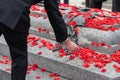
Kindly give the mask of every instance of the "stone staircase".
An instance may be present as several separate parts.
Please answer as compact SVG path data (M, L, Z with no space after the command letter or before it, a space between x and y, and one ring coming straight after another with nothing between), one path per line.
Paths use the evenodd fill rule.
M51 48L50 50L46 47L39 48L41 47L38 46L42 44L42 42L38 41L37 41L39 45L36 45L36 46L28 44L28 60L30 65L38 64L37 65L37 69L35 70L30 70L30 74L27 74L26 80L36 80L37 77L37 80L58 80L52 77L49 77L49 74L52 72L59 74L59 80L113 80L120 80L120 73L117 73L112 66L116 63L114 62L112 62L108 64L103 68L106 69L108 70L105 72L104 73L104 69L102 73L102 69L97 69L99 68L94 67L94 64L91 64L89 68L82 67L84 62L78 58L73 59L71 60L69 59L70 55L67 55L63 57L60 57L58 51L54 52L52 52ZM78 43L84 47L87 46L90 48L99 52L108 52L110 54L107 54L107 55L111 54L109 52L113 52L118 49L120 49L120 48L117 44L119 41L120 43L119 35L116 35L120 32L119 30L115 32L107 31L109 32L104 33L104 31L88 28L87 27L87 31L85 27L79 29L82 31L80 31L82 35L80 35L80 40L84 40ZM54 44L56 43L55 40L54 34L48 21L48 19L46 19L46 15L42 13L41 12L42 16L38 18L36 18L31 16L31 24L30 33L31 37L33 35L36 37ZM100 38L98 37L91 38L97 40L99 43L99 41L104 39L106 42L110 42L107 44L111 44L113 47L108 51L108 48L103 48L105 47L100 48L100 47L98 48L91 46L90 47L91 35L93 36L95 35L92 35L98 32L99 32L98 35L99 37L102 32L104 35L101 40ZM10 64L0 63L0 80L10 80ZM10 57L9 54L9 50L7 45L5 41L3 36L1 36L0 41L0 60L4 60L7 59L3 57L3 55ZM44 30L44 28L51 32L48 33L44 32L38 32L36 28L36 26L41 26ZM38 70L41 68L45 68L47 71L43 73ZM107 33L108 34L108 38L104 37ZM39 52L43 53L40 55L37 53ZM114 38L116 39L117 37L117 40L114 40ZM46 31L45 29L44 31ZM89 33L90 35L88 35ZM8 59L10 58L6 58ZM65 18L64 19L65 21ZM115 36L112 36L113 35Z
M94 80L119 80L120 76L119 75L120 73L116 73L112 67L113 63L109 64L105 67L107 70L107 72L106 73L102 73L99 69L95 68L92 64L89 68L86 68L82 67L83 61L82 61L77 58L73 60L69 60L69 56L66 56L62 58L59 57L58 52L52 52L50 51L46 48L41 48L41 49L35 46L36 47L30 47L28 44L28 51L29 57L28 55L29 60L29 64L32 65L37 64L38 66L38 68L43 68L47 69L48 72L42 73L40 73L39 69L35 70L36 71L31 71L31 73L27 75L27 79L25 80L36 80L35 77L35 76L40 75L41 77L42 78L37 80L53 80L53 78L47 77L50 72L54 72L60 74L58 75L65 77L63 78L60 77L60 80L91 80L89 79ZM0 64L0 72L1 76L0 79L3 80L10 80L10 72L5 70L7 69L5 68L10 68L10 67L9 63L8 65L4 64ZM10 56L9 55L9 50L5 42L3 37L1 37L0 40L0 46L1 56L4 55ZM37 54L39 51L43 53L44 54L39 55ZM50 41L51 40L45 39L46 40ZM52 41L51 41L51 42L55 43Z

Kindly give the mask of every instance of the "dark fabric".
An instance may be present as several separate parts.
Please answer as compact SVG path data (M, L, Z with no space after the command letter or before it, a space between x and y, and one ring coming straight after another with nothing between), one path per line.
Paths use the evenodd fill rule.
M64 0L64 4L69 4L69 0ZM61 0L58 0L59 3Z
M0 35L1 37L2 33L0 30Z
M120 12L120 0L112 0L112 11L115 12Z
M10 1L10 2L9 4L9 0L5 0L1 2L0 3L0 22L1 22L7 26L12 29L15 29L15 27L24 9L28 10L31 5L34 4L35 4L43 0L14 0ZM56 39L59 43L60 42L64 41L67 37L67 30L66 25L63 19L62 18L61 14L58 9L58 0L44 0L45 8L47 12L52 26L55 32ZM18 27L18 30L20 30L23 28L19 29ZM24 31L23 29L22 31Z
M30 13L29 9L24 9L24 10L21 16L20 15L20 19L19 19L17 24L16 25L14 30L19 32L23 32L27 34L29 34L30 23L30 19L29 14Z
M102 8L102 4L103 2L102 1L90 0L86 0L85 5L86 3L86 7L92 8L96 8L101 9Z
M29 27L29 23L30 25L29 21L29 17L25 15L27 15L27 14L25 11L20 18L17 24L15 29L13 30L2 23L0 23L0 32L3 34L8 45L10 50L10 54L12 59L12 64L11 73L12 77L11 75L11 80L25 80L26 72L28 63L27 58L27 38ZM21 27L22 27L21 30L23 27L24 31L20 30L22 31L17 30Z
M14 29L22 13L25 8L29 8L32 3L31 0L11 0L13 1L9 0L2 0L4 1L0 1L0 22L4 23L6 25L12 29Z
M66 4L69 4L69 0L64 0L65 5Z
M108 0L106 0L95 0L95 2L104 2Z
M59 8L58 4L58 0L44 0L45 8L47 12L49 19L55 33L56 38L57 42L61 42L65 40L67 37L67 30L66 25L64 21L60 12L59 11L58 6Z
M85 4L87 8L88 6L90 9L90 4L89 0L85 0Z
M92 8L96 8L101 9L102 7L102 2L97 2L94 0L92 0L91 6Z

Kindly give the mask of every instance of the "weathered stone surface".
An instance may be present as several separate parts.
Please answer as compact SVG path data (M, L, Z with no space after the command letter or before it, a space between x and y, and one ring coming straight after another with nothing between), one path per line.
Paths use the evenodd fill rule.
M53 30L49 22L48 18L46 19L45 19L42 17L37 18L31 17L31 27L33 28L37 28L37 26L41 26L39 27L44 28L52 32L53 32Z
M72 20L76 22L77 26L84 26L85 24L85 20L84 16L81 15L81 16L76 17Z
M49 32L49 34L44 32L40 32L42 33L38 32L38 30L34 28L30 28L29 33L33 35L35 35L41 37L47 38L53 40L55 40L55 37L53 32Z
M64 14L66 15L63 15L63 18L66 24L71 20L68 18L68 14Z
M102 47L91 45L91 41L90 43L87 39L81 37L80 40L81 40L79 44L81 47L89 48L97 52L109 54L116 52L115 51L120 49L120 46L118 45L111 45L111 48L110 48L106 46L100 46Z
M104 67L106 70L107 68L107 72L103 73L99 71L101 70L96 69L92 64L89 68L84 68L81 66L81 62L76 59L76 60L69 61L68 64L72 64L78 68L80 69L76 71L76 74L73 80L80 80L78 79L87 80L112 80L116 79L117 80L118 78L119 77L119 73L116 73L112 67L112 65L115 63L111 63ZM115 78L116 76L117 78ZM89 73L90 72L92 73ZM80 74L81 73L83 74Z

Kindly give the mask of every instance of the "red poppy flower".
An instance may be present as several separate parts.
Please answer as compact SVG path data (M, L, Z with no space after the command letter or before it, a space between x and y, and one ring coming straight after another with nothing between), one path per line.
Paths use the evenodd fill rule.
M107 70L106 69L102 69L101 72L105 73Z
M82 67L87 68L91 67L90 66L89 64L85 62L85 63L82 64Z
M36 70L38 65L36 64L35 63L32 67L32 70L35 71Z
M50 73L49 76L52 77L58 77L58 74L56 73Z
M38 52L38 55L41 55L42 53L43 52Z
M40 68L41 73L42 72L46 72L46 69L44 68Z
M55 77L54 80L60 80L60 78L59 77Z
M74 55L70 55L69 58L71 60L75 59L76 56Z
M12 69L9 68L5 68L6 71L10 71Z
M36 79L40 79L42 77L38 75L37 74Z

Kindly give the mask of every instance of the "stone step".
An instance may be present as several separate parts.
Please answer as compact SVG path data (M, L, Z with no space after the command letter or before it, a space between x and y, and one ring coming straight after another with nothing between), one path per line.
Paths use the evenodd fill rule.
M118 45L120 42L120 30L112 31L103 31L98 29L83 27L78 27L79 30L77 31L79 31L78 36L78 44L83 47L87 47L98 52L104 53L108 53L109 54L114 52L119 49L120 49L120 46ZM55 38L53 30L48 20L49 19L43 19L43 17L37 18L31 17L31 23L30 34L38 36L43 36L41 37L47 38L53 40L55 40ZM99 43L103 42L109 46L111 46L111 48L106 47L108 46L99 47L91 45L92 42L95 42ZM40 27L49 31L49 33L44 32L40 32L37 30L37 26L41 26ZM70 32L70 34L72 33L73 35L73 32Z
M44 47L42 48L38 48L38 46L31 47L28 45L29 62L29 64L33 65L34 63L38 64L39 69L41 67L43 67L48 70L46 71L55 72L62 76L71 80L119 80L120 78L120 73L116 73L112 66L114 64L113 62L109 64L108 63L105 67L106 70L107 68L107 72L103 73L98 69L93 66L93 64L91 64L89 68L86 68L82 67L83 61L77 58L73 59L75 60L70 60L69 57L69 55L61 58L59 57L58 52L53 52ZM9 55L9 50L5 42L3 37L1 37L0 40L0 51L2 55ZM38 54L39 51L43 53L44 54L38 55ZM53 41L49 40L47 41L49 41L53 43L54 43ZM46 38L45 40L47 40Z
M32 70L32 69L27 71L26 80L56 80L54 78L56 77L50 77L49 75L53 73L51 72L46 72L48 71L42 72L39 70L41 69L36 68L36 70ZM11 62L8 62L8 64L0 63L0 80L12 80L10 79L11 75L10 72L11 74L11 65L9 63ZM4 55L6 57L3 57L3 55L0 55L0 61L4 61L3 62L7 60L10 60L9 57L8 57ZM63 78L59 76L58 75L59 80L69 80L64 78Z

